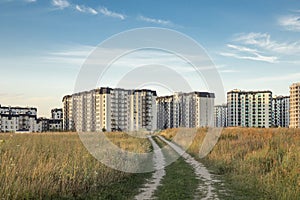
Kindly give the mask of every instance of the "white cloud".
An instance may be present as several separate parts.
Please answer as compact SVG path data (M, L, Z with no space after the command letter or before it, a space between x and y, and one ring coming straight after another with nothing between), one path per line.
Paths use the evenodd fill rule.
M227 44L227 48L228 47L239 51L252 53L256 53L259 52L255 49L248 48L246 47L240 46L229 44Z
M236 73L240 71L231 69L226 69L224 70L219 70L220 73Z
M168 20L156 19L147 17L140 15L139 17L138 15L138 20L139 20L152 23L163 25L172 25L172 22Z
M96 10L90 7L87 7L83 5L76 5L75 8L76 10L83 13L87 13L95 15L99 14L98 13Z
M15 0L2 0L2 2L0 0L1 4L3 2L3 3L7 3L18 2ZM36 0L20 0L18 1L22 1L26 3L33 3L38 1Z
M115 12L109 10L105 7L103 7L99 9L99 12L104 15L109 17L118 18L122 20L123 20L127 17L125 15Z
M72 8L79 12L84 13L86 13L94 15L100 14L100 13L104 15L109 17L118 18L122 20L124 20L126 17L126 15L115 12L112 11L107 9L106 7L102 7L98 10L94 9L94 8L83 5L72 5L66 0L52 0L52 5L53 5L61 9L72 6Z
M276 63L278 58L273 56L264 56L257 53L255 53L252 55L241 55L237 53L231 53L225 52L221 52L220 55L228 57L231 57L239 59L243 59L256 61L260 61L272 63Z
M230 52L224 52L220 53L220 55L228 57L233 57L233 58L250 60L257 61L261 61L266 62L273 63L277 62L278 58L274 56L265 56L261 54L258 50L251 48L248 47L235 45L231 44L227 44L227 46L230 50Z
M47 56L43 58L43 61L51 63L61 63L74 65L79 66L84 62L87 57L92 51L95 47L91 46L81 45L77 45L75 46L66 48L59 51L47 53L49 54Z
M251 32L253 33L243 34L239 34L234 40L235 42L239 42L245 45L249 45L260 48L264 51L269 51L274 53L289 54L293 54L300 53L300 42L298 41L290 43L282 42L278 42L274 40L272 40L270 34L264 33L255 33Z
M66 0L52 0L52 5L59 8L59 9L63 9L69 7L70 5L70 3Z
M252 33L244 34L246 33L238 34L237 37L233 40L241 42L245 44L255 45L263 47L268 46L270 43L270 35L265 33L260 33L250 32Z
M300 15L290 15L288 16L284 16L280 18L279 19L278 21L280 25L286 29L286 30L295 31L300 31Z

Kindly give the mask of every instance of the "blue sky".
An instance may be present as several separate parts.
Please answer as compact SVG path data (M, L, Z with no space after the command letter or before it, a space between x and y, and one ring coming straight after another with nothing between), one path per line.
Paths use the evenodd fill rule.
M50 109L54 107L61 107L61 99L66 94L72 93L75 81L82 63L95 46L114 34L133 28L152 27L162 27L176 30L190 36L203 46L218 68L226 91L236 88L247 90L271 90L276 95L288 95L290 83L300 81L300 2L296 0L257 0L221 1L217 0L193 1L170 1L130 0L126 1L104 0L42 0L0 0L0 63L1 77L0 104L7 105L33 106L38 107L40 116L49 116ZM202 90L200 86L197 90Z

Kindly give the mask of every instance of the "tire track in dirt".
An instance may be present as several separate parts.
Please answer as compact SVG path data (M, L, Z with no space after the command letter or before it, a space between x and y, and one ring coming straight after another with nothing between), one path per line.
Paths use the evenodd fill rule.
M214 199L218 199L218 195L214 192L216 190L213 186L213 182L217 181L212 178L212 176L203 164L200 163L182 149L182 148L175 144L167 140L161 136L157 136L167 144L186 160L185 161L193 167L196 175L199 180L201 180L201 182L198 187L198 191L195 195L195 199L201 199L205 200ZM204 192L204 197L203 195Z
M134 197L138 200L143 199L153 199L153 195L155 191L160 184L161 180L162 180L166 173L164 167L165 163L165 159L163 154L160 148L156 142L149 136L148 138L151 143L151 144L153 147L154 156L153 157L154 169L156 170L153 174L151 178L147 182L141 189L141 193L140 193Z

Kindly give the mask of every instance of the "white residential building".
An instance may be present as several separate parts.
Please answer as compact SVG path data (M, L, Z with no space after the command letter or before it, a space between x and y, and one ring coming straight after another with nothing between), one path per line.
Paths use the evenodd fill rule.
M37 118L37 110L36 108L22 107L4 107L0 105L0 131L3 132L18 132L16 131L23 132L35 132L39 131L36 120Z
M233 90L227 93L228 115L228 126L233 127L239 126L244 127L256 127L267 128L271 127L272 123L272 91L249 91Z
M181 127L191 128L200 127L212 127L214 124L214 102L215 96L213 93L201 92L193 92L189 93L176 93L171 96L158 97L156 100L157 112L157 121L158 129L163 129Z
M214 123L215 121L215 127L227 127L228 125L227 114L228 116L228 108L227 104L223 104L225 105L218 105L214 107L214 114L215 118Z
M63 103L63 130L68 131L74 131L75 129L74 119L73 114L73 101L74 97L70 95L66 95L68 96L64 96L62 101ZM97 102L96 103L97 105Z
M300 83L295 83L290 86L290 123L289 127L292 128L300 128Z
M288 96L274 96L272 100L272 125L275 127L289 127L289 123L290 101L290 97Z
M84 92L77 93L72 95L68 95L63 98L63 124L64 130L71 130L92 132L107 131L130 131L143 130L152 131L156 129L156 107L155 109L156 92L149 90L129 90L117 88L115 89L102 87L102 88Z

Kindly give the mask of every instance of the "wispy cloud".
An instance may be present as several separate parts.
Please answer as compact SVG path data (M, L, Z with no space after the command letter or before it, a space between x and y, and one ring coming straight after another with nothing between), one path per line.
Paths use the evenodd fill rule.
M242 52L257 53L259 52L255 49L248 48L243 46L239 46L231 44L228 44L227 47L229 47L229 48L237 50Z
M167 25L169 26L173 24L171 21L167 20L159 19L151 18L140 15L137 19L143 21L151 23L153 23L161 25Z
M105 7L101 7L99 10L100 13L104 15L109 17L118 18L122 20L124 20L126 17L126 15L111 11L112 10L109 10Z
M90 7L87 7L83 5L76 5L75 8L76 10L83 13L87 13L95 15L99 14L98 13L96 10Z
M25 2L29 3L33 3L38 1L36 0L25 0Z
M102 15L123 20L126 18L126 15L112 11L105 7L101 7L98 9L93 8L85 5L81 5L75 4L77 5L72 4L67 0L52 0L52 5L57 8L62 9L69 7L77 11L82 13L86 13L94 15L102 14ZM37 1L35 0L27 0L30 1Z
M220 73L235 73L240 72L240 71L232 69L225 69L223 70L219 70Z
M288 54L295 54L300 52L300 42L298 41L289 43L285 42L279 42L271 39L271 38L270 34L266 33L255 33L251 32L253 33L243 34L239 34L234 40L234 41L239 42L243 44L261 48L263 50L265 50L277 53Z
M221 53L219 54L223 56L256 61L261 61L270 63L285 62L292 56L294 56L300 53L300 41L292 42L279 42L272 39L270 34L266 33L252 32L250 33L244 33L236 34L230 44L227 44L227 51Z
M66 0L52 0L52 5L60 9L63 9L69 7L71 4Z
M261 61L266 62L273 63L277 62L278 58L275 56L266 56L261 54L258 50L251 48L243 46L234 45L232 44L228 44L227 47L229 48L229 52L221 52L220 55L228 57L233 57L233 58L250 60L257 61Z
M50 63L60 63L69 64L73 65L80 66L95 47L91 46L81 45L75 45L77 46L69 47L65 48L59 51L53 52L49 52L43 59L43 61Z
M225 52L221 52L220 55L228 57L233 57L233 58L249 60L257 61L261 61L270 63L274 63L277 62L277 57L271 56L264 56L257 53L253 54L255 55L251 55L245 56L247 55L241 55L237 53L231 53Z
M300 31L300 16L299 14L297 15L291 15L280 17L278 21L280 25L286 29L286 30L295 31Z
M37 0L4 0L0 1L0 3L9 3L18 2L33 3L37 2Z

